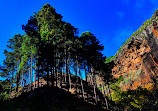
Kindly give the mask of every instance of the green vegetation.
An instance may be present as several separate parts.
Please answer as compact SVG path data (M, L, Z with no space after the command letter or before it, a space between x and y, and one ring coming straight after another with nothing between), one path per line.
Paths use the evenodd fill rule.
M118 88L120 87L116 87L114 88L118 90L117 92L115 91L112 92L111 95L112 100L115 101L115 105L118 106L120 111L123 110L127 109L130 110L135 110L137 111L144 110L148 109L148 111L154 111L152 110L156 111L156 109L158 109L157 105L157 101L149 91L145 89L139 88L135 90L129 90L125 92L122 91Z
M108 63L112 60L113 56L106 58L106 62L104 63Z
M10 80L7 79L3 81L0 81L0 101L7 100L9 99L9 95L10 85Z
M157 111L158 109L158 103L157 99L158 97L157 93L158 89L156 87L155 90L151 91L147 90L148 89L144 89L140 87L139 87L135 90L122 91L120 87L119 88L119 84L123 81L127 79L124 79L124 76L120 76L119 79L113 81L115 82L110 84L111 93L108 97L111 102L109 104L111 108L111 110L116 110L120 111L125 110L139 111L143 110L148 111Z
M7 100L9 97L9 95L14 97L19 95L23 88L27 88L29 92L30 91L38 87L40 83L39 81L42 76L47 82L47 86L49 86L51 82L52 86L57 86L59 83L61 88L63 83L67 85L68 92L71 88L71 74L73 74L80 77L80 82L82 89L82 93L84 96L84 87L83 85L81 69L85 71L85 75L90 74L94 78L94 71L98 71L104 73L105 69L105 58L101 52L104 47L100 43L96 36L90 32L84 32L78 37L78 29L73 26L69 23L62 20L62 15L57 13L54 8L48 4L45 4L38 12L31 16L26 25L22 25L22 29L25 31L25 35L18 34L8 41L7 49L4 52L6 57L4 61L4 67L0 73L1 77L6 77L10 81L6 83L4 88L0 96L2 100ZM32 85L34 81L38 81L36 85ZM97 96L95 96L95 100L97 103ZM59 75L61 80L58 81ZM92 81L95 80L91 77ZM96 95L96 92L93 94Z
M83 84L85 81L90 86L93 92L91 92L93 96L92 98L95 98L95 104L97 104L97 93L100 94L97 88L96 89L97 85L103 94L102 96L106 103L106 107L108 110L108 104L110 110L135 110L133 111L145 110L149 111L158 110L158 100L157 102L158 95L158 91L156 87L152 92L145 89L139 88L135 90L122 91L119 84L128 84L132 82L130 77L121 76L117 79L112 79L109 75L110 71L106 71L108 70L111 64L106 64L117 58L122 52L123 47L129 42L132 37L137 35L141 33L147 26L151 24L154 19L158 20L158 17L151 16L152 18L144 22L142 26L123 44L117 53L113 56L106 58L101 52L104 48L94 34L87 31L82 33L81 36L78 36L78 29L73 26L69 23L62 20L62 15L57 13L54 8L48 4L45 4L39 11L30 17L27 24L22 26L22 28L26 33L23 35L18 34L8 41L7 49L4 52L6 57L4 61L4 67L5 68L1 69L0 76L2 77L6 77L7 79L3 81L0 81L0 107L5 107L10 106L14 108L10 103L4 103L9 100L11 95L17 96L23 88L27 88L29 92L40 86L40 78L43 77L47 82L47 87L51 85L56 87L60 84L61 90L64 82L68 91L72 89L72 80L71 74L73 74L80 77L75 79L75 85L78 86L80 83L82 96L83 100L85 100L84 91L86 88ZM108 83L105 85L110 87L110 88L103 86L103 84L95 84L100 81L100 77L97 81L94 74L98 74L104 76L104 80ZM84 70L86 77L84 82L83 80L82 75ZM110 89L110 93L106 95L106 91ZM32 85L34 81L37 81L37 84ZM87 75L89 75L90 79L88 82ZM77 87L76 92L73 92L77 94ZM136 75L135 80L138 76ZM139 70L135 72L136 74Z

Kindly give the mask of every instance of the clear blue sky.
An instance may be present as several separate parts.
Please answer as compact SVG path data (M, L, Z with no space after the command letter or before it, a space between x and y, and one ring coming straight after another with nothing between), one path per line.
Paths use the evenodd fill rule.
M85 31L89 31L96 35L97 37L105 47L103 53L105 55L108 57L114 55L122 44L126 41L129 36L141 26L143 22L151 17L154 12L158 7L158 0L0 0L0 38L1 36L0 43L0 65L2 65L4 57L3 52L7 45L7 41L15 35L19 33L24 34L22 30L22 24L26 24L30 16L33 15L33 12L38 12L44 4L48 3L54 7L58 13L59 13L63 16L63 20L70 23L74 26L79 29L80 34Z

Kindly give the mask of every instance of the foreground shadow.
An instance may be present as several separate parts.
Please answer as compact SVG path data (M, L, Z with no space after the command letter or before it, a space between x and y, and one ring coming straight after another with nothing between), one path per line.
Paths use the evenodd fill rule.
M69 92L68 92L57 87L51 86L44 86L29 92L25 92L20 95L20 96L15 98L11 100L1 102L0 105L0 110L3 111L102 111L104 110L100 107L86 102L82 99L77 97Z

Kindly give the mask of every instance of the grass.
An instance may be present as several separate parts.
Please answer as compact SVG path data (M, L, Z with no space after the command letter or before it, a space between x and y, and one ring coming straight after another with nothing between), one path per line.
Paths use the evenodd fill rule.
M104 63L108 63L112 60L113 56L106 58L106 62Z

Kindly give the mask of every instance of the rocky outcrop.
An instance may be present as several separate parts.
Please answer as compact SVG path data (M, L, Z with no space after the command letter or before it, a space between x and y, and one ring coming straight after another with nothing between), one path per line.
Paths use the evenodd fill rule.
M158 78L158 28L157 21L155 21L157 17L155 14L157 14L156 12L153 17L152 20L148 21L148 22L152 22L150 24L144 28L141 32L134 35L130 38L126 44L126 45L123 46L121 50L122 50L121 53L119 53L114 61L115 64L113 69L112 70L112 74L114 78L118 78L122 75L124 79L123 80L119 85L123 90L124 91L128 91L126 90L131 89L133 90L139 87L147 88L149 90L153 89L156 86L154 86L158 79L157 76Z

